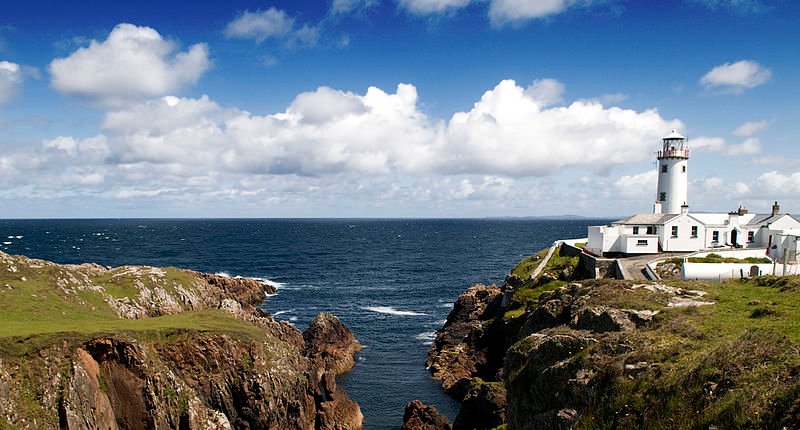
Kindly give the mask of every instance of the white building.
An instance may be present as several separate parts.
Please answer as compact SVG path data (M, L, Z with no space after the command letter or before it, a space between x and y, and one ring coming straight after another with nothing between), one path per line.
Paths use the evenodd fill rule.
M790 214L782 214L776 201L770 214L750 214L744 206L731 213L689 213L688 198L688 168L689 150L685 138L674 130L663 138L662 148L658 153L658 188L653 213L647 214L636 214L605 226L595 226L589 227L586 251L597 256L652 254L660 252L690 252L708 249L741 248L763 248L768 256L780 262L797 260L800 231L800 221Z

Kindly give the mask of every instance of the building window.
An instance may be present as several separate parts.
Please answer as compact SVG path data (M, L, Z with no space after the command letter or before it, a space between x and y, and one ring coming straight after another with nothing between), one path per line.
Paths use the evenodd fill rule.
M719 231L713 231L712 234L712 242L719 242Z
M646 231L648 235L652 235L656 234L656 230L657 231L655 226L648 226Z
M639 228L638 226L634 226L633 229L633 233L634 235L638 235L639 233Z
M692 226L691 229L691 238L697 238L698 236L698 226Z
M648 241L645 239L641 239L637 241L637 246L646 246L648 245Z
M668 169L668 166L666 165L662 165L661 170L662 173L667 173Z
M678 236L678 226L672 226L671 230L671 234L672 238L677 238Z
M685 173L686 173L686 166L682 166L682 172Z
M747 242L749 243L753 243L754 241L754 233L753 231L749 231L747 235Z
M660 192L659 196L659 200L661 201L665 201L666 199L666 192Z

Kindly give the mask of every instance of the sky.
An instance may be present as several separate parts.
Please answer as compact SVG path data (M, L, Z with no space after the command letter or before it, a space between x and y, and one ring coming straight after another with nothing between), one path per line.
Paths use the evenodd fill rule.
M474 217L570 215L612 217L651 211L657 188L654 156L664 135L675 129L689 138L689 211L731 211L742 205L763 214L776 199L786 211L800 211L800 149L796 137L800 120L800 2L789 0L378 0L131 2L69 2L34 0L5 5L0 24L0 218L239 217Z

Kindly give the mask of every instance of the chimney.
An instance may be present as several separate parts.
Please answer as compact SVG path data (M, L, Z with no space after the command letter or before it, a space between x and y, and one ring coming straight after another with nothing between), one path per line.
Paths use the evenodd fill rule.
M661 214L662 212L662 205L660 201L656 201L654 205L653 213L656 214Z
M780 207L777 201L776 200L772 206L772 210L771 215L774 216L778 215L780 212Z
M748 209L742 205L740 205L737 211L738 215L744 215L748 214Z
M687 214L689 210L689 207L687 203L684 203L681 207L681 214Z

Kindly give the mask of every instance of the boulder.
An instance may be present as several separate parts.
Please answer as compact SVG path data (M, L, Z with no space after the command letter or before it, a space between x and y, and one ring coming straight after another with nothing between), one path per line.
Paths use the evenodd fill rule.
M326 371L331 371L337 376L350 370L355 364L353 356L362 348L350 330L337 317L330 313L321 313L311 321L308 328L303 333L304 345L304 355L309 358L317 368L320 375Z
M405 410L401 430L450 430L451 426L448 419L438 411L438 409L432 406L427 406L418 400L414 400L405 406Z

